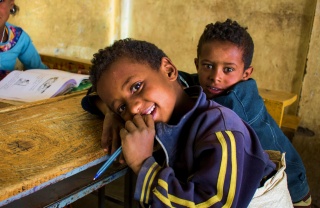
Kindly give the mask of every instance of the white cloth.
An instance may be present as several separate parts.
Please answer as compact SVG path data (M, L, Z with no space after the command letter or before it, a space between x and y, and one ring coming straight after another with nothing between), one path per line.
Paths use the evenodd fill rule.
M263 186L257 189L253 198L248 207L249 208L272 208L276 207L287 208L292 208L293 206L291 199L291 197L288 190L287 181L287 176L285 172L286 165L285 160L285 153L283 153L281 157L281 166L277 173L265 182Z

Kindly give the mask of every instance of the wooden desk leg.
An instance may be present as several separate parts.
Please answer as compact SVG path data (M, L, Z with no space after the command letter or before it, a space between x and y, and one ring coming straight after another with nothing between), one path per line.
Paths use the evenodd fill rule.
M127 208L133 208L138 207L138 204L133 198L135 187L136 177L132 170L130 169L129 168L127 172L125 175L124 195L124 207Z
M101 208L105 208L105 186L102 186L102 187L98 189L98 207Z

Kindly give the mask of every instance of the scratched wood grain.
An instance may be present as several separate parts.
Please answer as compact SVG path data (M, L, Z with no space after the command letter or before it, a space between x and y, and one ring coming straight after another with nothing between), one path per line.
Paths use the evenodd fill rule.
M0 109L0 201L7 199L24 191L34 189L39 185L61 175L69 172L77 168L104 156L104 153L100 146L100 139L103 120L84 111L81 107L80 103L84 93L58 97L41 102Z

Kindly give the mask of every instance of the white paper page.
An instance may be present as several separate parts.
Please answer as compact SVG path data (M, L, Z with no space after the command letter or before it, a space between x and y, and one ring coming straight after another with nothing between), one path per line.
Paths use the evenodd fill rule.
M53 74L50 75L42 73L38 74L33 72L34 73L24 73L27 71L13 71L6 76L0 83L0 98L14 100L29 102L49 98L56 94L60 89L70 78L62 77L57 76ZM76 86L76 82L73 80L66 85Z
M49 69L45 70L41 69L31 69L24 72L34 72L44 74L51 74L59 76L63 77L62 76L66 77L70 79L74 79L76 82L77 83L76 86L77 87L80 85L81 81L85 79L89 79L89 75L80 74L74 73L69 72L55 69Z

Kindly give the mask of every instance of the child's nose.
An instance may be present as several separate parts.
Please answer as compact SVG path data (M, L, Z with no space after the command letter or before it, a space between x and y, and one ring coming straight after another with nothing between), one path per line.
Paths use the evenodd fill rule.
M215 82L217 82L221 81L222 75L223 75L222 71L218 69L213 69L215 70L211 70L210 77L211 80Z
M132 115L135 115L141 113L140 111L141 109L141 101L140 101L136 99L135 99L131 101L130 100L128 107L129 105L129 110Z

